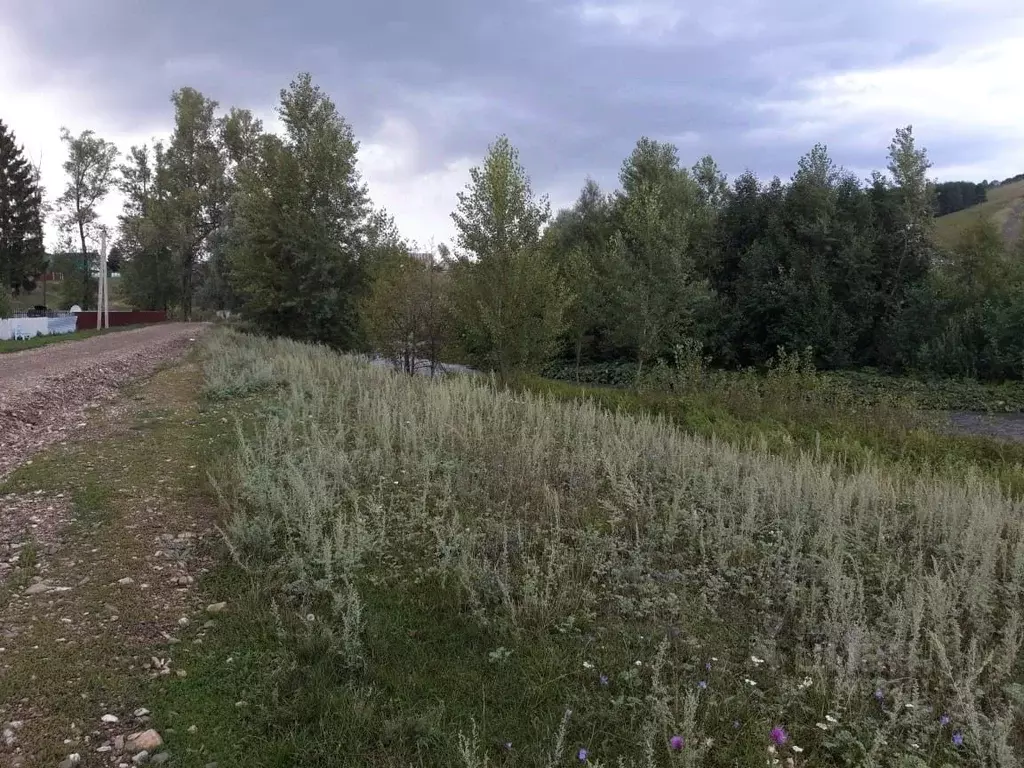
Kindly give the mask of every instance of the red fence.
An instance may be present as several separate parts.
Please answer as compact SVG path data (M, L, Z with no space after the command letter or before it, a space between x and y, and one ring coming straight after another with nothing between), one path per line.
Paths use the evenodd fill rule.
M109 327L157 323L167 321L167 311L109 311ZM97 325L97 311L84 311L76 313L77 320L76 325L76 331L95 329Z

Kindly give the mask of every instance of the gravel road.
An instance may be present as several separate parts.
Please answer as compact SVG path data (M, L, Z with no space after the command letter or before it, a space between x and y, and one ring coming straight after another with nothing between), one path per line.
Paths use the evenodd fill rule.
M63 342L21 352L0 355L0 479L44 445L63 440L81 421L85 410L112 396L120 386L133 379L150 373L163 361L181 354L204 328L202 324L167 323L135 330L115 332L72 342Z
M1015 442L1024 442L1024 414L989 414L965 412L949 412L949 421L952 431L959 434L987 437Z

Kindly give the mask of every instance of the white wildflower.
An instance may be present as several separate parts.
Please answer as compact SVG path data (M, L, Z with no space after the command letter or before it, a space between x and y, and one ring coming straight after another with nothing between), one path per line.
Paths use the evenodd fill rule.
M826 715L825 718L827 722L834 724L838 723L838 719L830 715Z
M589 670L594 669L594 665L588 661L584 661L583 664L584 669L585 669Z
M758 684L752 679L748 678L744 678L744 682L749 685L751 686L755 686Z
M798 754L804 752L803 748L798 746L794 744L791 748L793 752L797 753Z
M752 662L757 666L764 663L766 661L765 660L756 656L753 655L750 657Z
M824 731L828 731L829 727L826 723L818 722L817 724L816 722L816 727Z

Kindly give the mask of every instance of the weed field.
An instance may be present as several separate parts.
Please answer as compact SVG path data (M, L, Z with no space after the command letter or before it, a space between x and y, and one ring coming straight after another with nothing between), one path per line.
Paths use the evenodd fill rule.
M496 388L483 379L405 377L317 347L212 333L205 361L207 397L225 402L257 394L267 409L239 429L236 451L213 474L229 515L223 531L243 580L251 646L270 648L246 674L267 678L264 764L343 765L807 765L1017 765L1021 742L1021 595L1024 588L1024 509L983 472L950 479L937 472L895 473L880 463L847 464L809 452L776 453L685 433L662 417L611 411L593 402Z

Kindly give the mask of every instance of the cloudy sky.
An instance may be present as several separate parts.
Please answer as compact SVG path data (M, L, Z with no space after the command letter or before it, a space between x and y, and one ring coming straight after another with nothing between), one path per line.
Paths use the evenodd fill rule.
M42 171L51 195L62 187L60 128L92 129L124 148L168 133L172 115L168 97L174 88L191 84L226 105L244 106L271 120L279 91L298 71L308 71L330 93L361 139L361 168L375 202L392 212L404 234L424 244L449 240L454 199L491 140L502 131L518 146L538 192L548 193L556 207L571 202L588 173L611 189L621 162L641 135L674 142L686 164L709 152L732 177L748 168L763 176L790 176L798 157L817 141L825 142L838 162L863 175L884 165L887 144L896 127L910 123L932 158L937 178L1000 178L1024 172L1024 3L1019 0L860 0L849 4L810 0L387 0L358 3L333 0L179 0L169 3L123 0L0 0L0 113ZM119 203L112 198L102 213L114 225Z

